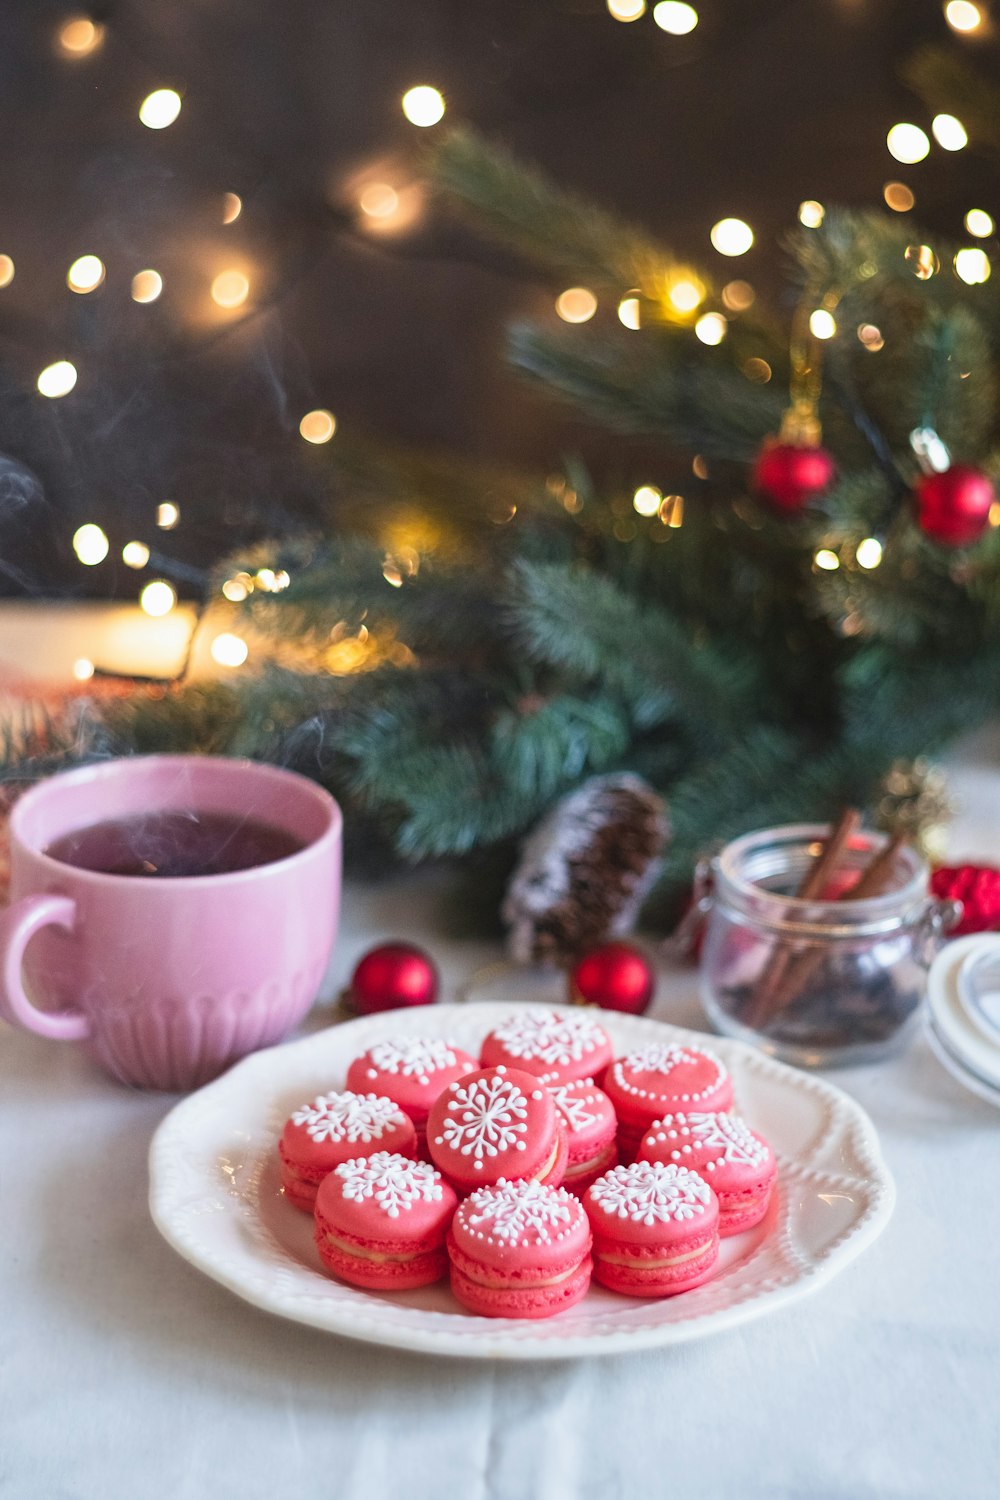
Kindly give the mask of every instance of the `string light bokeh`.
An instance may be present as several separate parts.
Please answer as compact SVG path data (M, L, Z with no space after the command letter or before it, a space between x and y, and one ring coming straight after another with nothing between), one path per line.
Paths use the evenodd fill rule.
M445 46L413 68L380 95L372 83L370 138L339 173L322 168L340 183L338 203L351 205L343 222L328 221L326 245L314 243L312 259L278 249L286 231L279 216L319 214L300 186L301 204L291 191L262 198L260 183L270 180L251 150L243 162L232 145L245 121L210 118L213 102L206 76L189 75L166 46L136 70L111 7L98 18L70 11L52 23L42 39L52 66L98 90L120 83L121 136L146 157L149 174L130 202L123 189L120 205L123 222L145 195L153 203L157 178L181 181L191 163L191 193L184 212L151 214L140 232L103 228L81 211L68 211L60 269L54 238L51 253L64 304L76 304L76 314L54 305L51 337L24 356L28 382L46 399L34 405L61 413L59 422L82 424L89 405L114 388L121 411L147 395L142 381L114 368L107 335L99 353L89 318L108 313L107 329L121 329L126 316L135 320L135 349L144 349L152 367L160 359L183 361L183 338L192 333L211 335L233 330L234 342L213 346L224 352L218 389L233 392L232 432L250 432L255 426L253 404L262 389L271 389L281 435L274 436L275 474L298 453L326 447L339 425L327 406L306 409L309 400L327 400L340 412L361 404L349 359L330 360L338 379L307 375L291 402L285 391L285 355L267 344L299 274L322 279L328 245L351 229L370 244L394 245L401 260L421 254L419 237L435 227L411 141L445 121L481 125L477 90L464 82ZM706 353L729 340L730 348L751 319L758 289L748 279L725 280L714 257L700 249L694 258L706 281L680 264L655 287L552 286L547 310L584 338L611 329L645 336L660 325L671 325L708 359L728 357ZM712 158L730 163L710 192L691 175L689 221L676 243L699 244L728 259L750 256L748 271L766 299L774 284L774 247L788 225L817 230L843 193L822 154L813 150L809 173L758 208L764 179L756 162L747 185L724 152ZM872 150L868 202L882 201L891 213L913 213L919 190L922 210L934 209L947 159L976 146L974 120L899 107L909 118L893 123L891 114L875 105L862 118ZM669 0L609 0L597 19L634 61L639 97L643 67L652 59L714 66L712 47L739 41L731 17ZM915 236L906 262L916 281L944 275L974 290L991 277L996 227L989 196L969 190L957 218L953 208L939 211L940 240ZM111 527L118 493L109 485L106 495L108 534L119 537L101 556L110 587L128 588L108 571L118 563L134 572L150 567L150 551L145 542L120 540L152 526L177 533L178 554L198 552L199 503L189 504L183 485L184 519L174 502L157 502L154 494L175 488L169 479L161 486L152 455L148 474L129 488L128 529ZM951 0L937 9L937 28L957 46L979 46L993 31L988 8ZM27 284L34 299L54 296L51 273L45 284L38 249L22 255L21 243L11 239L0 259L0 289L13 286L16 259L20 270L12 298ZM367 317L369 333L381 314L379 280L387 265L371 261L364 292L341 297L356 341ZM660 201L636 178L631 216L671 240L677 203ZM219 456L205 464L204 491L228 465L224 450L238 451L240 438L215 436L207 414L203 426L206 453L218 442ZM844 341L875 355L886 345L881 329L851 317L842 331ZM767 384L774 372L750 343L739 348L738 367L749 382ZM813 338L823 342L839 336L835 307L816 306L809 321ZM258 500L241 514L238 478L225 500L227 523L238 532L244 516L265 514ZM894 160L913 168L913 184L885 180ZM691 142L706 137L703 117L677 152L678 162L691 155ZM649 513L632 506L633 517L655 518L666 503L656 486L640 486L659 497ZM515 311L531 312L533 292L524 284L512 298ZM385 581L396 588L406 577L395 558L386 563ZM406 406L403 375L384 403ZM62 550L81 528L66 524L59 539ZM427 395L436 383L419 375L409 381ZM408 358L417 370L419 338L411 337ZM323 338L336 345L338 325L328 321ZM684 514L680 497L669 497L669 515ZM184 590L182 565L177 579L151 581ZM545 157L546 131L539 126L537 155ZM570 489L564 509L572 515L579 498ZM247 358L248 376L236 375L240 357ZM269 585L250 576L252 588L268 592ZM74 555L84 567L99 567L81 556L74 543ZM170 559L158 556L155 567L169 569ZM323 457L317 452L305 461L318 467ZM261 343L252 344L253 329L261 329ZM162 347L139 340L163 337ZM234 593L247 586L228 579ZM92 431L102 430L95 411ZM625 25L608 27L608 17Z

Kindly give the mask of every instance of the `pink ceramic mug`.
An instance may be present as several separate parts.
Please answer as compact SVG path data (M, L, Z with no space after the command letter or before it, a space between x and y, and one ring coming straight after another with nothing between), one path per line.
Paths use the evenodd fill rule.
M106 1069L127 1084L177 1091L197 1087L249 1052L280 1040L308 1011L321 983L337 928L340 898L342 822L339 807L326 791L298 774L244 760L163 754L115 760L58 774L28 791L15 803L10 820L12 904L0 919L0 1011L6 1019L48 1038L82 1041ZM45 849L76 830L153 811L251 818L290 835L298 849L285 857L227 873L160 877L100 873L52 858Z

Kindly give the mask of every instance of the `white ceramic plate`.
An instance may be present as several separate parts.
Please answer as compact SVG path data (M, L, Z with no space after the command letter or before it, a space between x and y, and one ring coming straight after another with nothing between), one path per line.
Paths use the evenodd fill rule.
M819 1078L788 1068L738 1041L705 1037L646 1018L598 1012L618 1054L654 1040L708 1045L723 1058L733 1075L737 1107L775 1148L779 1166L778 1191L763 1225L723 1241L719 1270L712 1281L690 1292L663 1300L637 1300L594 1287L579 1305L545 1321L489 1319L468 1314L453 1300L445 1283L407 1293L371 1294L341 1284L323 1273L311 1239L311 1220L284 1200L280 1190L275 1144L292 1109L326 1089L343 1087L348 1063L377 1040L393 1035L425 1035L449 1038L475 1055L486 1032L509 1010L489 1002L398 1011L353 1021L251 1057L176 1106L157 1131L150 1150L151 1212L159 1231L186 1260L251 1303L283 1317L355 1339L440 1355L536 1359L619 1352L675 1343L721 1331L772 1311L820 1287L872 1243L890 1218L895 1194L871 1121L853 1100Z

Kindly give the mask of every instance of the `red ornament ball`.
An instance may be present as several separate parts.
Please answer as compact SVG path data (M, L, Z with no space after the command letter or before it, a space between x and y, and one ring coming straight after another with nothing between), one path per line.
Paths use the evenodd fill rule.
M646 956L638 948L623 942L610 942L590 952L577 962L569 975L569 997L572 1003L599 1006L604 1009L639 1015L647 1009L656 987L656 972Z
M834 460L828 451L818 446L771 441L765 444L757 457L753 472L753 486L773 508L787 514L796 513L810 500L828 488L836 472Z
M931 888L937 899L962 901L964 908L962 918L948 935L953 938L969 934L1000 929L1000 869L987 866L963 865L937 868L931 876Z
M955 464L945 471L922 476L915 489L919 526L926 535L943 546L964 547L978 540L988 525L990 509L997 497L992 481L985 473L971 465Z
M346 999L353 1010L364 1016L388 1010L432 1003L436 1000L439 986L438 970L429 955L415 945L397 942L380 945L364 955L355 968Z

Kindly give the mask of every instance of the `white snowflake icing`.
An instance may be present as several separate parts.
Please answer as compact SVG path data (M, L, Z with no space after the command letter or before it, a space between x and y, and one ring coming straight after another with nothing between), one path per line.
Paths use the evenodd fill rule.
M512 1057L536 1059L551 1066L568 1064L603 1046L606 1040L605 1033L599 1025L584 1018L562 1015L555 1011L541 1013L525 1012L513 1015L500 1023L492 1033Z
M304 1106L291 1115L292 1123L305 1126L309 1136L318 1143L326 1141L356 1143L380 1139L388 1127L405 1124L406 1117L393 1101L373 1093L365 1095L349 1092L319 1095L310 1105Z
M614 1064L613 1076L617 1084L626 1091L639 1097L650 1097L650 1091L639 1087L629 1075L655 1073L667 1078L679 1067L707 1062L714 1070L715 1076L698 1089L693 1088L679 1096L682 1101L697 1102L712 1094L728 1075L720 1060L710 1051L690 1050L676 1044L654 1043L628 1055Z
M526 1143L519 1138L527 1131L528 1102L523 1092L499 1072L486 1076L453 1085L440 1135L435 1138L435 1144L448 1146L465 1156L474 1155L476 1169L481 1168L483 1156L494 1157L508 1148L526 1149Z
M653 1043L638 1051L630 1054L625 1059L625 1066L633 1072L654 1072L669 1076L679 1065L698 1062L698 1054L691 1052L676 1044Z
M660 1142L677 1141L677 1147L672 1153L675 1157L689 1149L684 1143L688 1141L712 1153L713 1162L716 1167L726 1162L754 1167L762 1165L768 1157L768 1147L757 1138L741 1118L726 1111L669 1114L651 1128Z
M578 1083L549 1087L557 1107L571 1131L580 1131L597 1122L600 1116L587 1109L587 1105L598 1099L600 1095L594 1090L580 1094Z
M374 1069L394 1075L400 1074L406 1077L417 1077L421 1084L429 1083L429 1074L456 1065L457 1057L452 1044L443 1040L432 1038L411 1038L394 1041L384 1041L376 1044L369 1050L368 1057Z
M391 1218L398 1218L401 1210L409 1211L416 1202L430 1203L442 1200L443 1190L441 1176L427 1163L408 1159L398 1154L383 1151L366 1158L353 1159L334 1168L335 1174L344 1180L343 1197L351 1202L371 1199Z
M633 1222L649 1225L670 1220L681 1221L704 1213L712 1198L711 1189L696 1172L677 1165L642 1161L613 1168L595 1183L590 1190L591 1198L609 1216L629 1219Z
M483 1225L491 1238L516 1245L530 1235L532 1242L550 1243L561 1236L564 1230L580 1212L578 1201L562 1188L554 1189L532 1180L512 1181L502 1178L495 1185L477 1190L466 1201L465 1216L470 1226Z

